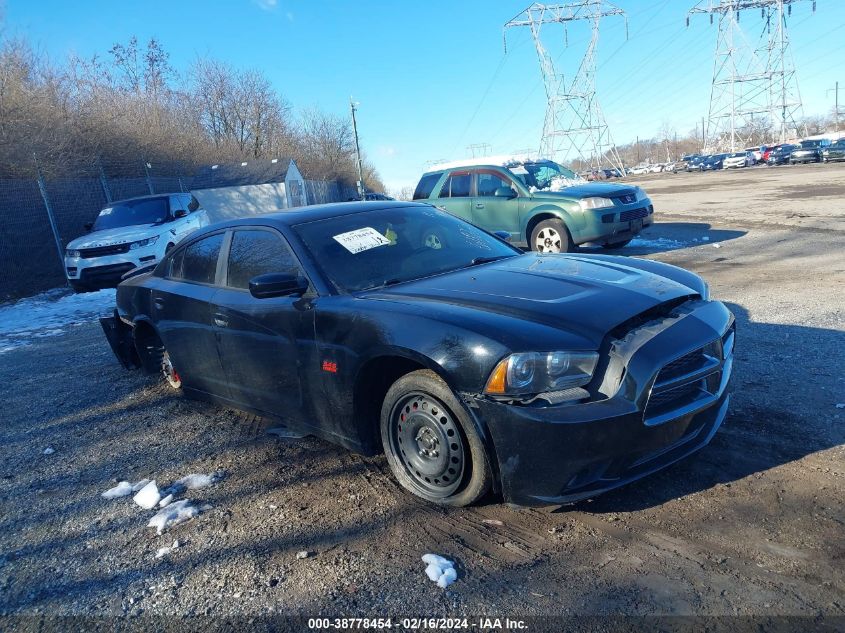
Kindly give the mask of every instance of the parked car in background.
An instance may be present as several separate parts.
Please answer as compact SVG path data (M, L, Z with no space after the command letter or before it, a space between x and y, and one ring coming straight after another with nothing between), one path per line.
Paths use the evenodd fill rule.
M746 152L751 152L753 159L752 165L757 163L762 160L763 150L766 146L759 146L755 147L744 148Z
M635 166L628 171L632 175L642 175L650 172L650 166L643 164Z
M822 151L831 144L828 139L816 139L814 140L803 140L800 144L791 154L789 158L791 164L813 162L820 162L822 159Z
M714 171L723 169L724 161L730 154L725 153L708 156L701 164L701 171Z
M775 146L765 146L765 145L761 147L761 154L760 158L758 162L765 163L767 162L770 155Z
M492 232L506 231L514 242L541 252L566 252L585 242L597 242L609 248L622 247L653 221L653 205L642 188L621 183L583 182L570 170L552 161L551 160L510 161L504 164L451 163L445 168L441 165L421 177L413 196L414 200L429 202ZM431 241L444 241L449 236L432 234Z
M788 164L790 160L791 154L800 146L791 144L781 144L774 147L769 154L765 164L770 166Z
M744 151L740 152L735 152L726 156L723 161L723 168L726 169L733 168L748 167L754 164L754 156L752 152L748 151Z
M466 506L495 491L507 502L525 506L558 505L593 497L662 469L708 445L728 412L735 332L734 317L723 303L710 299L707 283L690 271L652 260L596 255L550 255L524 252L471 224L427 205L397 202L361 202L312 207L230 221L208 227L175 248L151 273L130 278L118 287L114 316L100 319L112 349L124 365L162 374L169 385L190 395L264 416L283 417L285 425L366 455L383 454L398 483L411 493L437 505ZM432 232L450 238L434 245L427 238Z
M829 162L845 160L845 137L834 142L822 150L822 159L825 163Z
M73 291L82 292L117 286L123 275L138 268L154 266L181 240L194 231L209 224L207 213L191 193L175 193L145 196L113 202L102 208L94 222L86 226L90 231L87 235L72 240L66 247L65 258L66 276Z
M686 164L685 168L687 172L698 171L703 171L703 164L709 157L709 155L699 155L690 159Z

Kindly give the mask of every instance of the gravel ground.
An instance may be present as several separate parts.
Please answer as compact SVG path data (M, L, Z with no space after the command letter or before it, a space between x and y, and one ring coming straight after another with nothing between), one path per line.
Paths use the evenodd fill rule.
M727 301L739 320L734 398L729 417L710 445L694 457L619 491L570 507L545 510L514 509L494 502L468 509L439 509L410 497L394 482L383 458L363 458L314 438L283 439L265 432L274 422L180 397L157 380L119 368L96 324L87 323L0 355L0 382L6 385L0 423L0 611L12 628L28 621L9 616L56 615L185 615L232 616L287 615L432 616L629 615L820 616L845 618L845 411L845 383L845 264L842 231L760 222L755 215L743 223L741 206L702 204L714 191L707 173L663 177L660 187L648 185L659 211L656 225L619 254L651 257L692 269L709 279L715 296ZM104 500L99 494L122 480L156 479L162 487L189 473L224 473L215 485L185 494L199 505L211 506L197 517L160 535L146 525L153 511L143 511L128 499ZM420 557L431 551L455 560L460 579L444 591L427 580ZM753 170L727 176L756 183L760 198L768 198L773 174L787 174L777 191L804 188L797 170ZM818 200L792 197L790 204L813 210ZM157 559L156 552L176 539L181 547Z

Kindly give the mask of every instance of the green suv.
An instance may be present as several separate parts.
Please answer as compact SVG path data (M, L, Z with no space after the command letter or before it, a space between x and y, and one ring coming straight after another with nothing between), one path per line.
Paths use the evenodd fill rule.
M412 199L428 202L491 232L507 232L514 244L527 245L538 252L568 252L581 243L594 242L609 248L617 248L625 245L646 226L653 223L653 205L643 190L638 187L624 184L586 182L571 171L550 160L507 160L497 164L452 163L438 166L422 176ZM433 235L428 238L433 242L446 237Z

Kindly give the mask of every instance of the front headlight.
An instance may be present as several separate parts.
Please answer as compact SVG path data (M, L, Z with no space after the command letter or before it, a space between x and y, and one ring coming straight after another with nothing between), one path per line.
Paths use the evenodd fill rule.
M153 237L131 243L129 247L130 250L134 250L155 244L159 237L158 235Z
M515 353L500 361L489 377L485 387L485 393L493 395L521 395L538 394L569 389L585 385L591 380L599 355L594 352L579 352L557 351L543 353L533 352Z
M602 197L587 197L579 200L579 204L583 210L594 209L598 209L612 207L614 203L611 199Z
M75 249L67 249L66 252L66 256L72 258L77 258L81 256L81 254L79 250Z

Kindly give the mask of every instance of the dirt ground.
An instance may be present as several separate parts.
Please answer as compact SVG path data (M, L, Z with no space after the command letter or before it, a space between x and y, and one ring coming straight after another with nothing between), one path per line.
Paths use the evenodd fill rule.
M689 268L708 278L714 296L728 302L739 324L731 411L712 443L694 457L616 492L570 507L535 510L511 508L493 501L470 509L441 509L414 499L395 483L383 458L363 458L314 438L282 440L265 432L273 422L179 397L155 379L120 369L95 323L78 326L63 334L0 355L0 384L4 384L0 426L0 616L65 615L355 616L479 616L687 615L756 616L773 625L780 616L802 616L795 628L845 627L845 405L845 300L845 166L815 165L809 167L746 170L728 174L684 174L638 179L655 200L657 224L619 255L650 257ZM222 481L189 497L212 508L159 536L146 525L151 515L125 499L103 500L99 494L121 480L155 479L163 485L188 473L226 472ZM459 579L444 591L427 580L420 556L432 551L456 560ZM176 539L181 546L158 559L155 552Z

